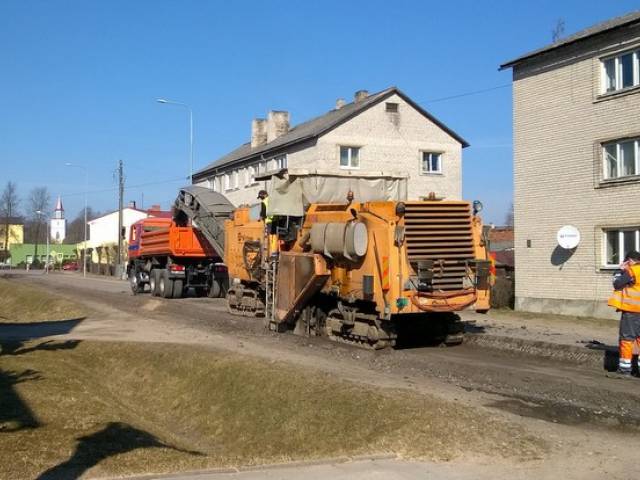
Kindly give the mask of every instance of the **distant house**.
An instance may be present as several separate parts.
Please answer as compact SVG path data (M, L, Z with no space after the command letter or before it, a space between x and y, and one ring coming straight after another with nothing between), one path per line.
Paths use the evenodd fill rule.
M629 250L640 248L640 12L635 12L596 25L503 64L500 68L513 70L515 252L518 264L516 274L516 308L529 311L612 317L617 314L605 304L611 290L611 276ZM564 248L557 242L557 235L562 226L575 226L580 237L575 248ZM578 241L576 231L569 233Z
M400 172L409 174L408 189L409 198L417 199L433 192L440 198L461 199L461 174L462 148L468 146L466 141L397 88L393 87L371 95L363 90L356 92L352 103L339 99L333 109L310 120L291 127L289 111L270 111L266 119L253 119L251 133L251 140L194 174L193 182L223 193L234 205L255 203L258 191L266 187L266 182L256 182L256 177L268 171L274 171L289 167L314 171Z
M30 265L36 260L43 263L47 261L47 251L45 245L39 243L37 258L35 252L35 244L14 244L10 246L11 266L18 267ZM49 262L54 265L60 265L66 261L76 259L77 253L76 246L67 244L51 244L49 248Z
M113 266L117 263L117 249L119 230L119 211L117 210L88 221L88 240L86 245L81 241L77 246L81 258L86 253L91 270L97 273L113 274ZM124 231L123 244L123 255L126 251L126 245L127 233L131 225L140 220L152 216L166 216L171 214L161 210L159 205L155 205L146 210L137 208L133 201L128 207L123 208L123 227Z
M11 259L4 259L5 251L10 251L12 245L18 244L22 244L24 240L24 223L22 219L18 217L11 217L7 218L0 218L0 261L11 263ZM6 228L8 224L8 229Z

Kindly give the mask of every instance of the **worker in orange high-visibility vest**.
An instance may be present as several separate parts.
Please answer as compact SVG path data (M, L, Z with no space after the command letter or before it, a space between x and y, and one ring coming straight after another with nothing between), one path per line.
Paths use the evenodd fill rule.
M631 251L627 255L619 271L614 275L613 282L614 291L607 304L617 309L621 314L619 333L619 364L616 375L625 378L631 378L634 343L640 348L640 251Z

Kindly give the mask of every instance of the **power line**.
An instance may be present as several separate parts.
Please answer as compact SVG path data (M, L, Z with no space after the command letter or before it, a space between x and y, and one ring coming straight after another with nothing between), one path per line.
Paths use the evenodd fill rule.
M148 182L135 185L125 186L124 190L126 191L148 186L158 185L172 183L179 181L187 181L185 177L181 176L175 178L152 182ZM117 186L108 188L96 190L91 190L87 192L88 194L105 193L117 191L120 187ZM68 197L73 196L84 195L85 192L71 192L73 193L61 194L61 197Z
M511 86L511 82L507 84L505 84L479 90L467 92L450 96L437 98L424 101L420 103L435 103L448 100L475 95L476 95L493 91L509 87Z

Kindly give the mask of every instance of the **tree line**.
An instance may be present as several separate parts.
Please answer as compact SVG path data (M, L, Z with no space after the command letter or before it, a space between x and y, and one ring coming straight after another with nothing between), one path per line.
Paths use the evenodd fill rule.
M49 235L49 221L52 216L54 207L50 193L46 186L35 187L29 191L26 197L22 198L19 193L17 183L8 180L0 196L0 231L3 236L4 251L0 252L0 261L4 261L8 256L8 248L10 232L10 225L20 221L24 226L24 243L32 243L36 245L46 243L47 235ZM64 243L77 243L84 240L84 209L82 209L73 220L68 221ZM94 211L91 207L87 207L87 220L91 220L100 216L100 212Z

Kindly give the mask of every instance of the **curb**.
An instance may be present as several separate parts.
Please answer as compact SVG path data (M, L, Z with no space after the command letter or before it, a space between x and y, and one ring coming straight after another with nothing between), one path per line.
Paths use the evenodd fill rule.
M244 472L295 468L346 463L353 462L360 462L382 460L392 460L401 458L397 454L393 453L376 453L372 454L368 454L349 456L330 457L317 459L301 460L282 463L275 463L251 465L243 465L236 467L226 467L198 470L157 474L148 474L119 477L100 477L101 480L113 480L117 479L136 480L151 480L173 478L177 476L186 477L196 477L204 475L238 474Z

